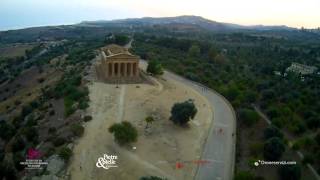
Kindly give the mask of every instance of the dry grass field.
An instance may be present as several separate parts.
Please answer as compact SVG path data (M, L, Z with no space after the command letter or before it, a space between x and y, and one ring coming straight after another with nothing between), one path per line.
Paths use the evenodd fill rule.
M32 44L16 44L12 45L0 46L0 57L10 58L12 57L25 56L25 52L26 50L30 50L36 45Z

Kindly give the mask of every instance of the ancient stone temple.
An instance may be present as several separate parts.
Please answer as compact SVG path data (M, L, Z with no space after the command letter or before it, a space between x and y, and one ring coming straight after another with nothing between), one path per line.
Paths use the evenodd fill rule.
M139 57L131 54L128 50L120 46L116 45L110 45L101 49L100 54L100 58L96 64L96 70L98 78L98 79L106 82L117 83L122 83L139 82L140 78L139 71Z

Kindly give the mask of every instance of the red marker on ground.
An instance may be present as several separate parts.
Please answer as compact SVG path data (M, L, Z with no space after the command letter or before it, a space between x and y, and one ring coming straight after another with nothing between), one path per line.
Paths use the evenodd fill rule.
M176 164L176 169L181 169L184 165L182 163L178 162Z

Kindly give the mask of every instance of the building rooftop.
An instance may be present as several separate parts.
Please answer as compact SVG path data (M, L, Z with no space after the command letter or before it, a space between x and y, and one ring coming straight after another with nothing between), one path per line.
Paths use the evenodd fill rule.
M296 63L292 63L291 66L290 65L287 69L287 71L289 71L301 74L302 75L311 74L316 72L318 68L314 66L310 66L302 64Z
M127 49L115 44L111 44L111 45L106 46L101 49L105 52L106 56L115 55L115 54L119 54L123 53L130 54Z

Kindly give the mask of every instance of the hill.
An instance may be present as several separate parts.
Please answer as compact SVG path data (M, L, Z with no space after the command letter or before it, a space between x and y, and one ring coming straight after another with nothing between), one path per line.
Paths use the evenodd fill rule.
M118 20L104 21L84 21L79 24L79 25L84 26L93 25L98 26L102 26L107 24L126 25L130 26L134 25L147 26L159 25L178 24L188 24L200 27L207 30L214 31L238 30L245 30L243 29L252 30L297 30L297 29L285 26L265 26L261 25L251 26L246 26L235 24L219 22L211 20L198 16L190 16L184 15L186 16L166 17L162 17L156 18L152 17L136 18L122 19Z

